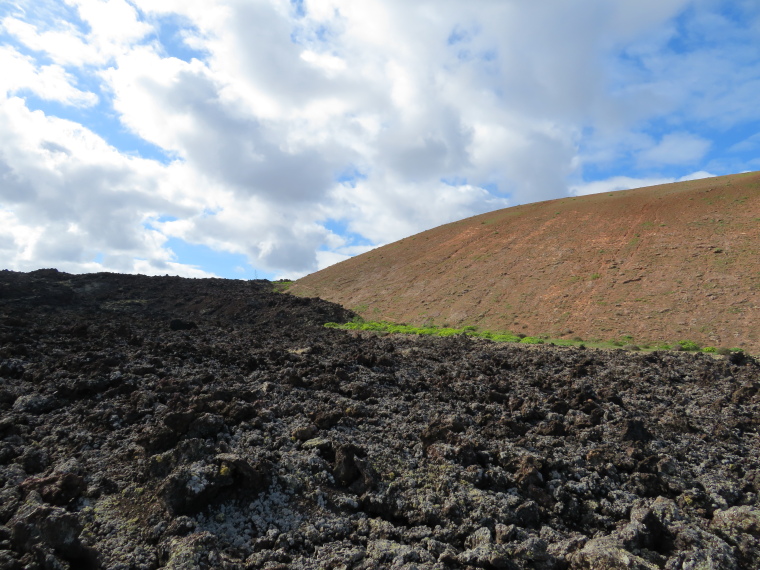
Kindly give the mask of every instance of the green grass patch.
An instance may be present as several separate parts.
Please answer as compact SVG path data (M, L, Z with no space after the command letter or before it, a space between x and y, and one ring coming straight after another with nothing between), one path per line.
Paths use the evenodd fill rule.
M678 345L680 348L680 350L687 351L701 351L701 346L695 342L686 340L678 341Z
M294 281L285 279L281 279L272 283L274 292L283 293L285 292L293 285Z
M439 327L434 325L416 326L380 321L365 321L356 317L352 322L343 324L335 323L326 323L324 327L345 330L355 330L381 332L392 334L413 334L446 337L464 334L468 336L487 339L499 342L520 342L524 339L519 336L506 332L478 331L473 325L461 328Z
M571 339L553 338L548 335L532 336L502 331L481 331L475 326L465 326L461 328L438 326L428 323L422 326L415 326L384 321L366 321L357 315L351 322L342 324L331 322L324 325L327 329L354 330L393 334L411 334L444 337L460 335L476 338L481 338L495 342L505 342L525 344L545 344L556 346L605 349L603 350L621 349L633 351L649 351L669 350L724 354L743 351L738 348L730 348L702 347L694 341L684 340L671 344L663 342L634 343L633 337L625 334L619 338L610 340L596 339L586 340L576 337Z

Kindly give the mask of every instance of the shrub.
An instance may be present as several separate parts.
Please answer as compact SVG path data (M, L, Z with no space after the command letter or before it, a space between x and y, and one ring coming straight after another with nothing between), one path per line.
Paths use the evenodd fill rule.
M511 334L505 333L507 334L495 334L491 335L491 340L499 342L520 342L521 339L517 336Z
M718 349L715 347L708 346L702 348L702 352L707 353L714 353L718 352Z
M387 330L385 323L379 322L361 322L361 330L374 331L381 331L383 332Z
M462 331L458 329L450 328L442 328L437 331L437 335L443 337L453 336L462 333Z
M679 350L688 351L699 351L702 349L696 342L683 340L678 342Z
M521 337L520 343L529 344L543 344L544 340L540 338L536 337L526 336L522 338Z

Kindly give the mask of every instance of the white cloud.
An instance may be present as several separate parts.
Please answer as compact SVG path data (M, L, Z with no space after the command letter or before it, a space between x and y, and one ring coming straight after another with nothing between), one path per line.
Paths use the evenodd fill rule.
M66 0L43 18L45 2L19 1L20 8L2 18L2 29L17 45L0 47L0 68L14 70L0 80L0 177L0 207L13 221L13 232L0 233L0 261L11 264L44 263L90 270L101 254L104 266L125 271L195 272L203 269L181 264L165 244L172 237L247 257L257 269L299 275L362 250L442 223L513 204L676 180L684 172L714 170L704 159L719 150L714 135L706 131L760 118L755 101L760 93L760 54L754 33L760 11L747 3L741 19L721 15L721 2L666 0L611 3L607 0L512 2L434 0L305 0L302 14L286 0ZM121 153L85 126L29 111L22 98L28 90L41 98L83 107L97 103L97 92L129 134L162 148L172 160L168 165ZM202 54L188 62L171 56L173 46L161 43L166 22L182 28L173 38ZM606 180L583 183L584 170L610 172ZM327 220L342 220L350 235L326 229Z
M6 236L11 235L17 246L16 250L0 249L0 266L19 269L32 269L38 267L57 267L77 272L108 269L133 272L147 264L159 272L171 267L174 273L179 267L163 247L166 237L158 232L144 230L143 221L158 212L186 216L195 211L191 199L176 199L173 177L183 181L180 165L163 166L147 160L124 156L93 133L72 122L45 116L40 112L30 112L19 97L0 101L0 205ZM98 264L93 261L99 254L114 259L113 263Z
M169 261L159 264L146 260L139 259L134 261L130 267L129 272L139 274L152 276L175 275L191 278L205 278L214 277L217 275L194 266ZM100 268L95 271L103 271Z
M58 101L66 104L85 107L95 105L98 101L97 95L80 90L74 86L75 78L66 72L64 68L58 65L37 66L32 58L21 54L9 46L0 46L0 68L3 72L0 76L0 92L11 95L27 89L43 99L51 101Z
M408 182L395 176L391 172L383 176L377 176L365 181L358 181L355 187L344 185L336 186L332 195L335 201L332 218L349 220L348 231L361 235L378 244L394 241L429 228L487 211L508 206L507 199L492 196L486 189L467 184L451 185L438 181L425 184Z
M698 136L688 133L672 133L664 136L657 145L640 153L639 159L642 164L651 165L674 165L689 164L697 162L706 154L711 145L710 141Z
M695 180L708 178L715 177L716 175L706 171L698 171L691 173L676 179L677 182Z
M60 30L40 31L33 25L13 17L6 17L2 22L2 26L6 32L15 37L23 44L32 50L45 53L56 63L64 65L80 65L99 61L101 58L74 27L63 22Z
M746 152L744 151L756 152L760 147L760 131L731 146L728 150L730 152Z
M678 178L667 177L651 178L636 178L625 176L616 176L611 178L573 186L570 187L570 194L576 196L608 192L638 188L677 182L709 178L717 175L704 171L697 171Z
M1 23L1 28L27 47L38 52L43 52L55 62L61 65L81 66L91 64L106 64L114 57L126 51L135 42L140 40L152 31L152 25L139 21L137 11L126 0L65 0L65 4L75 9L88 31L84 32L72 23L55 18L51 21L40 21L32 24L23 20L16 16L6 16ZM40 29L41 25L50 29Z
M127 45L141 39L151 31L151 26L139 20L137 12L131 4L124 0L66 0L68 4L76 6L80 16L91 28L91 34L97 44L104 45L110 44Z

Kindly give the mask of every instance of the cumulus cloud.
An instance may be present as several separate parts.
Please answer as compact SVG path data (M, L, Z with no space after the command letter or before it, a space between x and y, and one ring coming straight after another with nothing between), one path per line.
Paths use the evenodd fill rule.
M185 216L193 211L193 204L178 198L172 177L172 167L167 168L147 160L125 156L106 144L101 138L78 124L29 111L20 98L9 98L0 107L0 199L6 236L11 235L18 248L0 250L0 264L25 270L41 266L52 266L74 270L108 269L134 272L136 259L160 273L170 267L171 257L162 246L167 237L145 228L144 219L161 211ZM93 263L98 254L114 262Z
M50 2L42 0L41 4L53 13L53 21L37 21L43 26L35 25L21 18L29 13L35 13L30 1L20 3L19 15L9 15L0 20L3 29L26 47L37 52L41 52L58 64L80 66L90 64L106 64L114 57L128 49L137 41L141 40L152 29L150 25L140 21L134 7L125 0L65 0L63 9L69 12L61 14L61 7L50 6ZM67 15L77 22L60 20Z
M688 164L698 162L707 152L711 144L709 140L687 133L672 133L664 136L658 144L640 153L639 160L645 164L665 165L676 164Z
M576 196L608 192L638 188L678 182L708 178L717 176L705 171L698 171L678 178L670 178L666 177L656 178L635 178L624 176L618 176L607 179L570 187L570 194Z
M75 87L76 79L62 67L58 65L48 65L38 66L33 58L21 54L10 46L1 46L0 51L0 69L4 70L0 78L0 93L4 92L6 96L15 94L27 90L33 93L42 99L64 103L70 105L87 107L98 103L98 97L94 93L83 91Z
M354 0L67 0L60 2L21 0L0 13L0 67L14 71L0 77L0 210L9 229L0 233L0 262L19 269L44 264L86 271L103 268L125 271L202 273L203 269L179 258L168 244L173 239L244 257L252 266L275 274L300 275L364 250L449 221L514 204L675 180L721 170L721 135L738 123L758 119L754 101L760 93L760 55L755 37L760 9L746 2L728 12L719 0L647 0L615 3L599 0L533 2ZM159 160L124 152L115 141L124 133L163 152ZM47 108L34 111L27 94L79 111L64 121ZM752 142L732 141L734 165ZM118 123L118 133L106 132L101 114Z

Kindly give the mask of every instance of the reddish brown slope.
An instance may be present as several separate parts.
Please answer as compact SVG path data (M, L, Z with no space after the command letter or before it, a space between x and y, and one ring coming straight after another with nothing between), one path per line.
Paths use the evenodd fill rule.
M748 173L605 194L555 200L505 209L444 225L388 245L302 278L290 289L296 294L321 297L359 312L367 319L456 326L473 324L487 329L573 337L611 339L631 334L637 342L691 340L714 346L742 346L753 352L760 352L760 173Z

